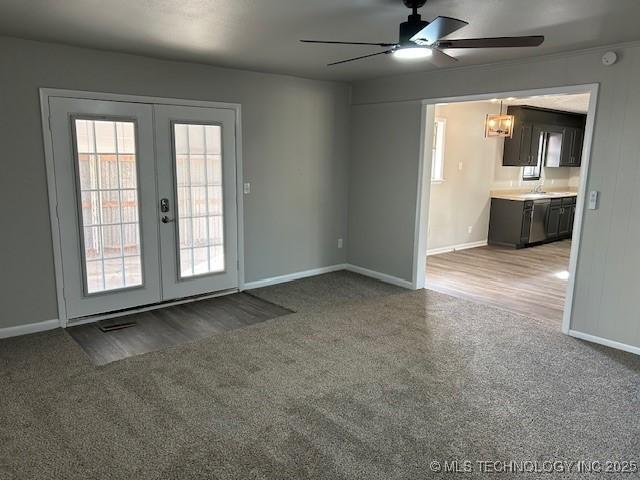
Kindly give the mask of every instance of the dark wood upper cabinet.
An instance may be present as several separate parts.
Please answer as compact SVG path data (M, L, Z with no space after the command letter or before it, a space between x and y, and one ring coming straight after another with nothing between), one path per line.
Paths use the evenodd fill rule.
M503 166L521 166L529 164L531 152L531 144L533 124L516 119L512 138L506 138L504 143Z
M503 166L532 166L537 164L539 155L542 155L543 166L552 167L578 167L581 163L583 138L586 116L582 115L524 106L511 106L507 108L509 114L514 115L514 127L513 138L505 138L503 156Z
M584 140L584 128L578 127L564 127L564 133L561 160L559 166L563 166L576 167L581 165L583 140Z

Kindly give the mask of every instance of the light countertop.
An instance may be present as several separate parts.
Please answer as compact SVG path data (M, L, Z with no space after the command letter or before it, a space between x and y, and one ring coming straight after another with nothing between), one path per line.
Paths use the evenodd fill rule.
M566 189L567 190L545 191L542 193L534 193L530 191L505 190L499 191L491 191L491 198L503 199L519 201L549 199L571 197L576 197L578 193L574 190Z

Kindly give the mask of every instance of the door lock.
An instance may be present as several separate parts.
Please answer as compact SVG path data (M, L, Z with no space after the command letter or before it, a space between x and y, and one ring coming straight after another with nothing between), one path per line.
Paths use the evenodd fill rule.
M166 198L164 198L160 200L160 209L162 213L166 213L169 212L170 209L169 204L169 200Z

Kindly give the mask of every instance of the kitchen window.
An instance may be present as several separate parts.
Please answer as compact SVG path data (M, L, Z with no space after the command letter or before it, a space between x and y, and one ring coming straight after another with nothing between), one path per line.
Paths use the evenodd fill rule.
M444 154L445 134L446 120L441 118L435 120L434 125L432 153L432 160L431 181L436 183L444 181Z
M541 162L539 158L536 166L531 166L523 167L523 180L526 181L539 180L541 175Z

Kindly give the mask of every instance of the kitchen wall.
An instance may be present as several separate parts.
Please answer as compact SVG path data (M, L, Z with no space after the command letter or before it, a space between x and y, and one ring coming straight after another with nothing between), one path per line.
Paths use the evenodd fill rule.
M0 142L1 146L0 202L4 207L0 249L2 260L0 271L0 328L49 320L58 317L38 88L46 87L238 103L242 104L244 177L252 186L250 195L245 196L245 277L248 282L285 274L344 263L347 249L337 249L337 238L347 238L347 185L350 87L344 84L212 67L10 38L0 36Z
M430 252L456 247L472 243L487 242L491 191L503 189L531 189L540 183L547 188L570 187L572 176L579 180L579 168L551 168L543 167L540 181L522 181L522 167L503 167L502 162L504 140L500 138L484 138L484 124L487 114L500 112L500 106L490 102L466 102L435 106L435 117L446 119L445 140L444 181L431 183L428 234L428 248Z
M489 217L490 193L496 170L496 164L501 161L503 139L485 139L484 134L484 124L487 113L499 113L499 106L488 102L452 104L435 107L435 117L445 119L444 174L444 181L431 184L428 233L428 250L435 250L475 242L486 241L487 237Z
M397 138L409 142L392 152L385 150L364 152L360 145L353 145L350 175L350 219L358 219L358 234L349 240L349 256L357 259L362 268L377 268L380 272L412 280L413 251L414 241L404 237L407 225L415 225L420 152L406 136L406 131L414 131L423 119L417 113L422 99L478 94L495 94L519 90L596 83L600 85L588 185L588 189L600 191L599 210L585 210L577 271L571 328L586 334L640 348L640 323L638 319L637 293L640 289L640 223L637 216L640 206L640 119L637 113L640 109L640 43L614 46L620 58L617 64L607 67L602 64L601 57L610 47L541 57L508 63L437 70L357 82L354 86L352 128L358 132L365 124L370 138L384 137L390 144ZM381 203L400 204L405 215L374 217L370 214L369 199L377 205ZM406 116L395 121L368 122L367 114L374 111L378 119L385 119L385 111L394 116L400 104ZM383 230L399 233L388 242L372 246L366 241ZM379 190L380 176L384 176L385 189ZM362 142L364 137L354 137L354 141Z

